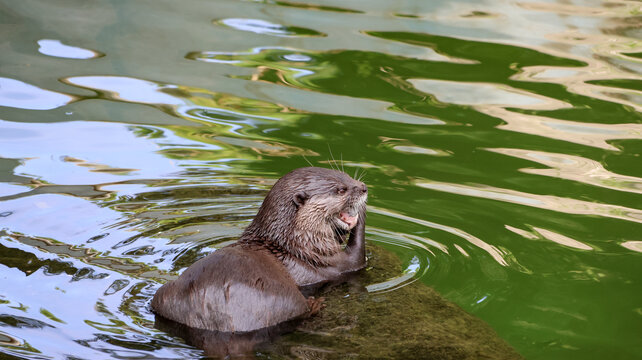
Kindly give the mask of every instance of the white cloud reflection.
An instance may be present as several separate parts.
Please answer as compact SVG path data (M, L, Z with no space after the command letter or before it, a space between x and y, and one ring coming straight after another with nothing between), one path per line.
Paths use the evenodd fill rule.
M49 110L64 106L74 100L72 96L40 88L21 81L9 78L0 77L0 106L10 107L31 110Z

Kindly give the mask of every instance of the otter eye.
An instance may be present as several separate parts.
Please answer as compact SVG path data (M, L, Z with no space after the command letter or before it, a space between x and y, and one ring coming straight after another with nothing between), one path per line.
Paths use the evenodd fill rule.
M347 187L343 186L338 188L337 187L337 192L339 195L343 195L347 191Z

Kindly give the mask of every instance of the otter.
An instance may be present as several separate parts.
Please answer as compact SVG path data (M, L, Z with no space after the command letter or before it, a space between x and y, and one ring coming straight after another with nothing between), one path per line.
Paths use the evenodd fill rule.
M248 332L270 327L296 319L312 316L321 309L323 300L304 296L301 289L308 286L335 280L365 267L365 212L368 189L366 185L341 171L315 167L307 167L294 170L280 178L268 193L255 218L242 234L238 242L220 249L191 265L177 279L167 283L158 289L151 302L151 308L157 315L189 327L227 333Z

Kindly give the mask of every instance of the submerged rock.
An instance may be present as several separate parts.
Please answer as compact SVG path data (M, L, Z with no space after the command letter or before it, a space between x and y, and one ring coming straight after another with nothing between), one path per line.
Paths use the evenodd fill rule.
M495 333L489 325L444 298L434 290L419 281L388 291L368 292L365 286L385 281L398 273L402 267L399 258L392 253L377 246L370 246L368 250L369 264L368 268L351 276L343 282L325 285L321 288L305 289L306 295L311 294L325 297L325 307L314 317L301 321L292 321L275 327L248 333L224 333L190 328L156 316L156 327L184 339L188 344L203 349L207 355L216 358L315 359L408 359L469 360L487 359L502 360L523 359L520 355Z
M401 269L400 260L393 254L379 247L370 247L369 262L370 267L346 283L328 286L321 290L319 296L324 296L326 306L317 316L303 322L295 332L283 336L265 349L260 354L305 359L480 359L523 359L520 355L502 339L484 322L441 296L434 290L419 281L391 291L368 293L363 285L384 281Z

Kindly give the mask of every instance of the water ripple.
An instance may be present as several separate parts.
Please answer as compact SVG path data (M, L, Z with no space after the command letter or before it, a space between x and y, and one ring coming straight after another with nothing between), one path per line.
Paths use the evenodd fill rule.
M622 246L630 250L642 253L642 241L636 241L630 240L632 241L625 241L621 243L621 247Z
M579 200L548 195L542 195L526 193L518 191L478 185L477 186L448 183L444 183L422 180L418 180L414 183L420 187L432 190L440 191L467 196L471 196L524 205L563 213L602 216L640 223L642 223L642 210L634 209L615 205L595 203Z
M639 6L635 3L619 2L611 2L612 6L604 7L595 7L570 4L564 4L533 2L519 2L516 6L529 10L541 11L573 16L600 17L620 17L625 18L631 16L631 14L639 10Z
M506 85L502 85L487 83L475 83L455 82L440 80L433 80L419 79L410 81L416 88L426 93L434 95L438 100L443 102L464 105L482 105L486 106L515 107L522 109L546 109L550 110L571 107L571 105L553 98L543 96L518 89L512 88Z
M0 106L31 110L49 110L61 107L75 100L75 97L69 95L40 88L15 79L0 77Z
M384 209L372 206L368 206L368 211L372 213L386 216L415 223L427 227L440 230L457 236L467 241L485 251L501 265L505 266L509 265L504 253L496 247L487 243L476 237L461 230L448 226L421 219L414 218Z
M277 6L297 8L301 9L310 10L325 11L345 13L352 13L359 14L364 12L361 11L340 7L307 3L301 2L296 2L277 0L246 0L257 2L264 4L277 5Z
M583 250L594 250L594 247L564 235L557 233L553 231L541 228L536 227L532 227L532 232L513 227L509 225L505 225L506 229L515 233L525 238L532 240L536 240L542 238L549 240L558 244L576 249Z
M571 155L538 151L518 149L505 149L497 148L488 150L503 154L520 158L536 162L550 167L550 169L539 169L525 168L518 170L525 173L561 178L579 182L616 190L642 194L642 178L617 174L606 170L601 163L593 160Z
M42 39L37 42L39 46L38 51L43 54L55 57L74 59L90 59L105 56L102 53L95 51L63 44L60 40Z
M435 253L429 248L435 248L448 255L447 247L433 240L413 235L400 233L378 228L368 227L367 232L370 241L380 244L392 245L396 249L403 248L407 252L412 254L410 259L404 268L397 274L390 274L385 281L366 285L368 292L375 293L392 291L408 285L422 278L429 271L430 265L429 255L435 257Z
M306 165L304 154L313 165L334 166L328 147L350 172L369 170L365 179L371 193L367 232L369 262L362 282L372 294L339 288L334 305L354 301L354 311L341 312L330 336L296 332L275 345L289 355L336 357L354 353L369 358L424 354L426 349L411 345L435 324L459 323L457 316L445 316L446 321L431 321L423 292L430 286L472 314L483 319L528 358L635 357L639 352L639 269L642 178L639 149L642 132L642 51L639 4L631 0L598 3L485 1L481 2L417 1L392 2L273 0L158 2L96 2L90 6L71 0L63 2L31 1L0 5L4 28L12 35L1 46L3 76L0 80L0 204L0 276L4 293L0 293L0 353L11 357L200 358L203 353L156 329L147 303L161 283L208 254L235 241L254 216L270 185L290 169ZM380 336L356 342L345 329L357 316ZM328 306L316 322L342 307ZM369 357L359 351L380 348L382 352ZM357 346L336 345L346 339Z
M216 23L230 27L238 30L251 32L268 35L286 37L292 37L313 36L322 37L327 35L307 28L291 26L287 26L279 24L271 23L267 21L259 19L230 18L214 21Z
M642 124L612 124L594 123L560 120L547 117L523 114L507 110L500 107L487 106L477 108L481 112L498 117L507 123L498 126L498 128L513 131L556 139L564 141L608 150L619 151L620 149L608 143L609 140L622 139L638 139L642 137Z

